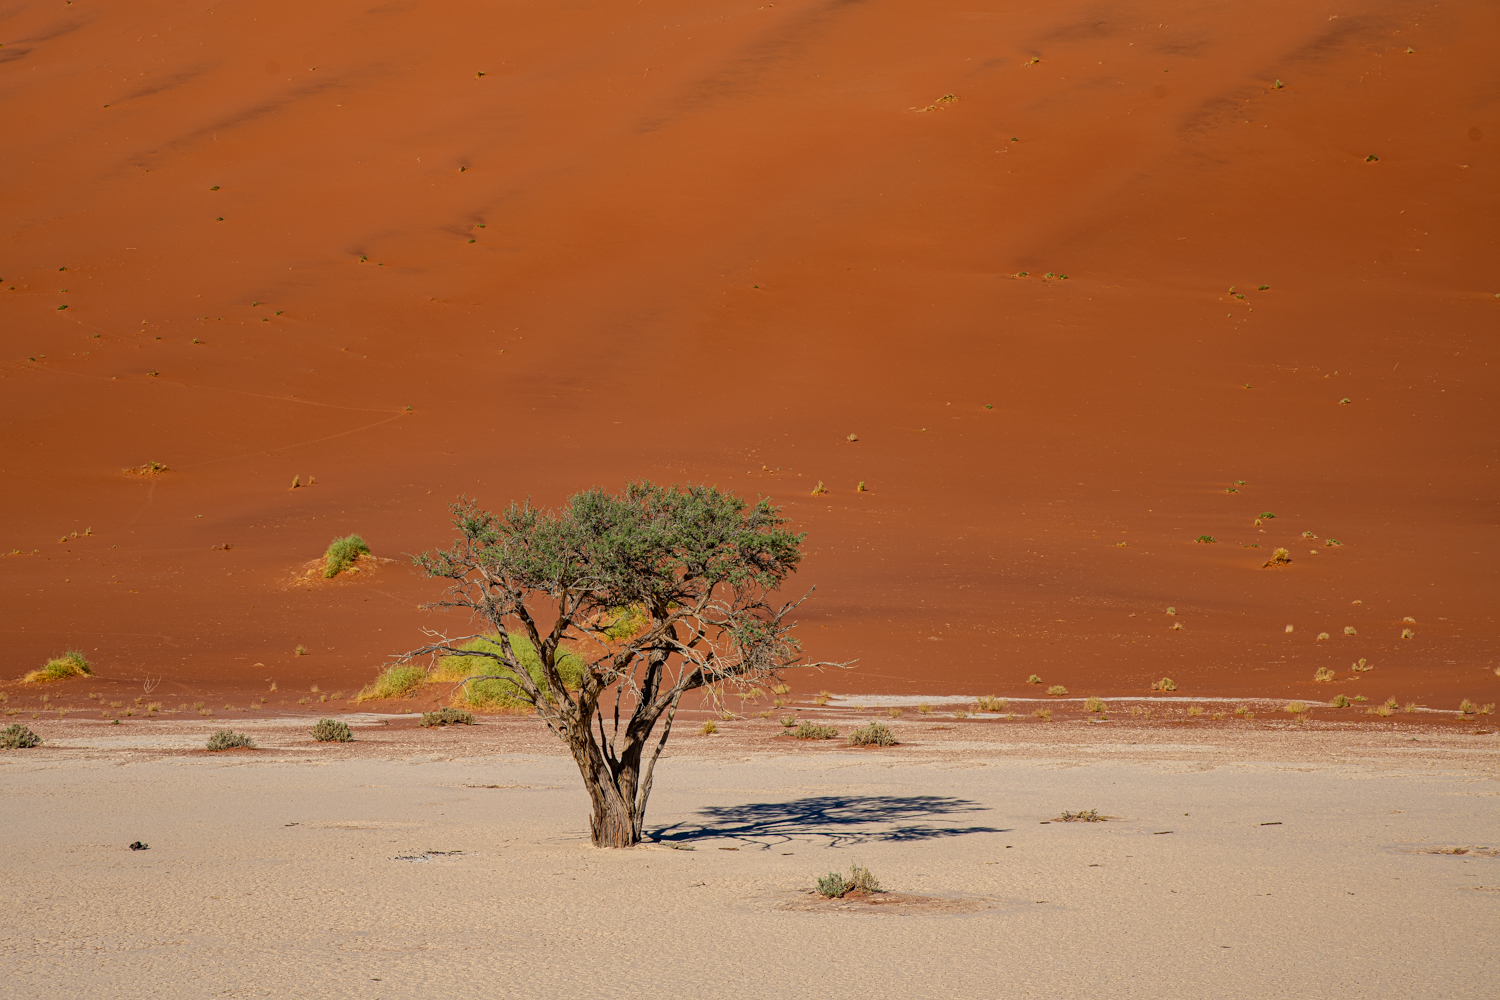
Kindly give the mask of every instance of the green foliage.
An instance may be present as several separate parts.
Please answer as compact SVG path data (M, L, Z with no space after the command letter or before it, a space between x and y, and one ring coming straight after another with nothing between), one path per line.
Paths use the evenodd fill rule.
M512 669L501 660L485 656L450 655L439 660L431 675L431 679L457 682L474 675L499 674L503 678L473 681L464 686L458 696L469 707L482 710L500 710L526 707L530 705L521 686L510 677ZM546 690L543 667L535 647L524 634L509 632L509 638L513 654L540 689ZM581 684L587 665L584 659L573 651L559 647L557 658L557 668L567 688L575 689ZM504 655L498 638L479 638L460 646L460 650L489 652L497 656Z
M846 883L839 872L831 872L817 879L817 891L826 898L840 898L848 892L850 887Z
M360 556L370 554L370 548L358 534L351 534L341 538L335 538L329 545L325 553L324 578L331 578L354 565Z
M853 891L873 894L882 891L879 882L867 867L852 863L848 878L837 872L831 872L817 879L817 892L826 898L840 898Z
M1216 539L1210 535L1205 534L1199 536L1195 541L1199 543L1215 543Z
M1352 703L1348 697L1342 694L1333 697L1329 703L1331 707L1338 708L1343 708L1350 707Z
M469 712L449 707L445 707L437 711L423 713L419 725L425 727L435 727L453 724L473 725L475 721L473 714Z
M209 751L220 751L238 748L255 748L255 743L248 735L237 733L229 729L222 729L215 732L209 739L206 745Z
M321 742L347 742L353 739L351 729L345 722L327 718L322 718L312 727L312 734L315 740Z
M81 651L69 650L60 656L48 660L42 668L28 673L22 680L27 683L47 682L67 679L71 677L88 675L92 674L91 665Z
M12 749L31 748L41 745L42 740L26 726L19 724L12 724L0 731L0 749Z
M822 740L834 738L838 735L838 731L835 727L819 725L808 721L804 721L791 731L791 735L798 739L809 739Z
M855 746L879 746L883 747L896 745L897 741L886 725L879 722L872 722L854 730L848 738L848 744Z
M421 687L428 679L427 673L423 668L407 664L395 664L384 669L371 684L360 691L354 699L358 702L403 697Z
M637 605L609 609L606 616L611 622L603 628L603 636L610 640L616 641L632 637L642 630L650 621L643 606Z

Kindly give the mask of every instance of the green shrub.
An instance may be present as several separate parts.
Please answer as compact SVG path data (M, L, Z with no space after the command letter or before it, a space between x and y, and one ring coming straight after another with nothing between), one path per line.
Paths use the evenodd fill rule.
M611 608L607 614L611 620L610 624L604 628L604 636L611 640L620 640L634 636L644 628L648 621L648 617L642 605L632 605L627 607Z
M1344 708L1349 707L1353 702L1346 696L1342 694L1334 696L1329 703L1331 707L1338 708Z
M850 887L846 884L841 874L837 872L831 872L826 875L817 879L817 891L826 898L840 898L848 892Z
M473 714L469 712L449 707L445 707L437 711L423 713L419 725L426 727L444 726L454 724L473 725L475 721Z
M457 695L461 702L471 708L486 710L516 709L531 706L520 686L513 680L501 678L468 682ZM461 656L446 656L439 660L431 675L432 680L460 682L467 676L491 674L509 674L511 669L502 662L485 657ZM543 672L539 655L527 636L510 632L509 637L513 653L537 686L543 687ZM584 659L571 650L559 649L558 670L567 688L574 689L580 686L587 667ZM502 649L497 639L486 637L473 640L458 648L465 650L484 650L500 654Z
M69 650L60 656L48 660L42 668L28 673L22 680L26 683L48 682L67 679L75 676L92 675L91 666L82 652L77 650Z
M791 731L791 735L798 739L812 739L821 740L834 738L839 734L835 727L819 725L808 721L804 721Z
M848 736L848 744L855 746L892 746L897 744L897 740L885 724L878 722L872 722L855 730Z
M215 732L207 742L207 749L211 751L220 751L238 748L255 748L255 742L247 735L237 733L229 729L222 729Z
M321 718L312 729L312 734L315 740L321 742L347 742L353 739L351 729L345 722L327 718Z
M372 683L360 691L355 698L356 702L403 697L421 687L428 679L427 673L423 668L408 664L393 664L383 670Z
M31 748L41 745L42 740L26 726L19 724L11 724L0 732L0 748L9 749Z
M359 535L351 534L345 537L332 539L325 553L324 578L331 578L354 565L360 556L370 554L370 548Z
M852 863L848 878L837 872L831 872L817 879L817 891L826 898L840 898L852 891L860 891L866 893L877 893L882 891L879 882L867 867Z

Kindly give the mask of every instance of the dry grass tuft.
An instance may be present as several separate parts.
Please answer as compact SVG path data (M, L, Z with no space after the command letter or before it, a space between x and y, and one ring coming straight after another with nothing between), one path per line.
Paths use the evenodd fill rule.
M712 720L705 721L700 730L701 734L706 735L711 735L717 733L718 729L717 723Z
M834 727L821 725L806 721L803 721L789 733L796 739L809 740L824 740L838 737L838 730Z
M43 683L62 680L77 676L92 675L91 666L82 652L77 650L68 650L63 654L47 661L42 668L27 673L23 679L23 683Z
M248 735L237 733L229 729L222 729L215 732L207 742L206 747L209 751L220 751L238 748L255 748L255 743Z
M1352 701L1346 696L1342 694L1334 696L1330 701L1329 706L1336 708L1344 708L1352 706Z
M1053 822L1106 822L1108 817L1099 813L1096 808L1075 812L1064 811L1061 815L1055 818Z
M898 718L901 714L901 708L892 706L888 708L886 711L887 716L891 718Z
M1039 684L1043 683L1041 678L1037 674L1032 674L1028 679L1027 683L1032 684Z
M1041 720L1050 722L1052 719L1052 710L1049 708L1038 708L1032 712L1032 716Z
M1291 554L1289 550L1283 547L1279 547L1274 550L1272 556L1262 565L1266 568L1284 566L1291 562Z
M1461 701L1458 712L1461 717L1466 716L1471 716L1477 713L1479 707L1470 700L1466 698Z
M1320 683L1333 682L1336 678L1336 672L1330 668L1324 667L1319 667L1315 673L1313 680Z
M1375 668L1373 664L1369 664L1365 658L1361 658L1350 666L1354 672L1367 672Z
M1008 710L1009 704L1007 699L991 696L982 696L977 699L977 711L986 712L1004 712Z
M421 667L408 664L393 664L382 671L372 683L360 691L355 697L356 702L397 698L406 696L421 687L428 679L427 671Z
M1107 711L1107 704L1100 698L1096 696L1089 696L1085 702L1085 710L1092 713L1103 713Z
M1062 685L1052 685L1047 690L1047 694L1051 696L1064 696L1068 694L1068 691L1066 687Z
M450 707L444 707L439 710L423 713L419 725L423 727L439 727L456 724L469 725L475 725L475 716L470 712Z
M1282 710L1290 714L1299 715L1308 711L1308 707L1304 702L1298 701L1294 701L1288 703Z
M370 555L371 551L363 539L357 534L332 539L325 553L323 576L331 579L340 573L353 567L360 557Z
M1199 706L1192 706L1187 710L1187 714L1191 717L1197 717L1203 715L1205 710Z
M1164 677L1158 681L1153 682L1151 686L1151 691L1172 692L1176 690L1177 686L1174 680L1168 677Z
M925 702L916 706L920 714L931 714L933 711L933 706Z

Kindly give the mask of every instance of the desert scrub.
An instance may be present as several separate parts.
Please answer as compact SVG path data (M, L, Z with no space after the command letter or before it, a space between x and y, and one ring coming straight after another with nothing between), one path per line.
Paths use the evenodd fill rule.
M872 722L855 730L848 736L848 744L854 746L891 746L896 745L897 741L887 726L879 722Z
M221 751L238 748L255 748L255 743L248 735L237 733L229 729L222 729L215 732L208 740L206 746L209 751Z
M1346 708L1352 706L1352 701L1346 696L1342 694L1334 696L1330 701L1329 706L1336 708Z
M820 740L831 739L838 735L837 729L833 727L820 725L803 720L790 734L795 738Z
M891 718L899 718L902 711L900 707L892 706L887 709L886 712L887 716Z
M1191 717L1198 717L1204 715L1204 709L1200 706L1191 706L1186 713Z
M0 748L7 749L14 749L31 748L41 745L43 740L27 727L18 723L7 726L4 730L0 730Z
M418 725L425 727L437 727L455 724L472 725L476 722L472 713L451 707L445 707L437 711L424 712Z
M708 720L703 723L700 729L701 735L712 735L718 733L718 727L716 722L712 720Z
M423 668L408 664L393 664L382 671L372 683L360 691L355 697L356 702L374 700L398 698L409 694L423 685L428 679L427 673Z
M336 538L331 541L325 553L325 565L323 574L324 578L331 578L352 567L361 556L370 555L370 548L358 534L351 534L340 538Z
M878 881L868 868L855 864L850 867L850 875L846 878L836 871L817 879L817 891L826 898L840 898L852 891L860 891L866 893L877 893L882 891Z
M1327 641L1331 639L1330 633L1326 632L1320 632L1317 637L1315 641Z
M1049 708L1038 708L1033 711L1032 716L1040 720L1050 722L1052 719L1052 710Z
M1092 713L1103 713L1107 711L1107 704L1100 698L1096 696L1089 696L1085 702L1085 710Z
M1315 673L1313 680L1320 683L1327 682L1333 682L1336 678L1336 672L1330 668L1324 667L1319 667Z
M530 707L519 684L510 678L511 668L502 662L483 656L445 656L439 660L430 676L430 680L462 682L466 677L480 675L502 675L498 678L471 681L456 693L455 699L470 708L482 710L502 710ZM515 633L508 633L512 652L539 688L546 690L541 659L527 636ZM576 689L581 683L586 667L585 659L570 650L560 648L557 663L558 670L567 688ZM497 637L483 637L458 647L462 650L482 650L500 654L502 649Z
M1401 633L1401 639L1413 639L1415 634L1413 629L1409 628L1404 628Z
M1461 701L1458 711L1460 716L1473 716L1478 710L1478 705L1466 698Z
M345 722L327 718L321 718L312 729L312 734L315 740L321 742L347 742L353 739L349 726Z
M1054 822L1106 822L1107 817L1098 813L1097 809L1088 809L1075 812L1064 811L1060 816L1055 818Z
M1047 694L1051 696L1062 696L1067 695L1068 691L1066 687L1062 685L1052 685L1047 690Z
M49 660L39 669L27 673L22 681L26 683L39 683L63 680L76 676L92 675L91 666L82 652L77 650L68 650L63 654Z
M977 711L986 712L994 712L999 713L1008 711L1009 705L1008 700L1004 698L989 696L982 696L977 699Z
M924 714L931 714L933 711L933 705L926 703L922 703L917 706L919 713Z
M1158 681L1153 682L1150 689L1154 691L1170 692L1174 691L1178 688L1174 680L1168 677L1164 677Z
M1272 556L1264 563L1264 567L1274 567L1288 565L1291 561L1291 554L1289 550L1283 547L1278 547L1273 552Z
M1033 674L1028 678L1027 684L1041 684L1043 682L1039 675Z
M637 604L626 607L611 608L606 614L609 624L603 628L603 633L606 638L616 641L632 637L637 634L644 628L648 621L644 606Z
M1290 714L1299 715L1307 712L1308 706L1304 703L1300 701L1294 701L1288 703L1283 710Z

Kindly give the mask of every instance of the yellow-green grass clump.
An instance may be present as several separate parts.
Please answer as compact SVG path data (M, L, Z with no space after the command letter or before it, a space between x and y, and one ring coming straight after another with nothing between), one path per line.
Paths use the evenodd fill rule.
M525 709L531 707L515 680L502 678L471 681L454 693L454 702L474 709L491 711ZM471 676L511 674L510 668L502 662L483 656L447 656L439 660L429 677L432 681L458 683ZM512 650L535 684L545 689L541 662L535 648L526 636L510 632L509 637ZM584 659L573 651L563 649L557 667L566 687L575 688L581 684L586 667ZM499 654L503 651L497 639L487 637L473 640L458 648L465 650L482 650Z
M422 686L428 679L427 671L420 667L408 664L393 664L385 668L372 683L361 690L354 698L358 702L398 698L410 695Z
M358 534L352 534L340 538L336 538L331 541L325 553L325 565L323 574L325 578L332 578L353 566L361 556L371 555L371 551L363 539Z
M42 668L27 673L23 679L24 683L42 683L63 680L77 676L92 675L91 666L82 652L77 650L69 650L60 656L48 660Z

